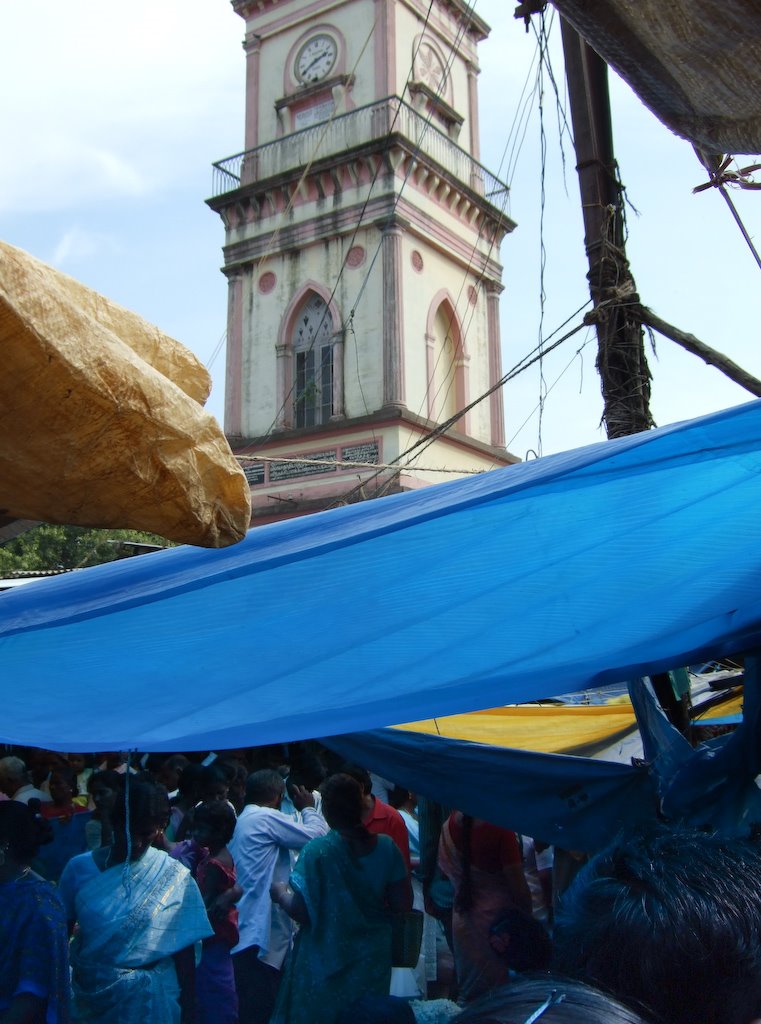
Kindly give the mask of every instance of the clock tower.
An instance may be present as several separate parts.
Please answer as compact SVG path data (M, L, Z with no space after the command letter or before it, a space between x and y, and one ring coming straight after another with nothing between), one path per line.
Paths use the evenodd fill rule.
M462 0L233 0L234 11L245 20L246 110L245 151L214 164L214 196L208 201L225 226L224 268L229 284L225 410L225 429L252 485L253 524L441 481L516 461L504 448L499 322L500 242L514 226L506 213L507 188L479 163L477 48L490 29Z

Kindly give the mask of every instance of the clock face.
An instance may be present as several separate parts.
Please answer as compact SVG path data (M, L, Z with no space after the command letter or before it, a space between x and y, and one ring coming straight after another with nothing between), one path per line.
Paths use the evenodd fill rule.
M335 40L327 34L321 34L313 37L304 44L297 55L294 67L296 77L304 84L310 84L320 81L328 75L334 66L337 55L337 46Z

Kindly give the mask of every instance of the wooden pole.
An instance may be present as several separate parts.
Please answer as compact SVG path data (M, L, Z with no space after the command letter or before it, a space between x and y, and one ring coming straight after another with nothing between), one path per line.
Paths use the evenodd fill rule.
M589 264L588 281L595 309L592 315L598 334L597 368L600 375L604 406L602 419L609 439L649 429L653 424L649 406L651 377L646 360L642 327L630 307L640 302L625 252L623 193L614 156L606 64L561 16L562 36L585 233L585 245Z
M736 383L755 396L761 398L761 381L723 354L700 340L692 334L685 332L662 320L648 308L640 306L636 313L642 323L702 359L706 364L714 366Z
M653 424L649 406L651 377L646 358L639 298L625 252L624 196L614 155L606 64L561 16L562 36L585 234L585 244L589 266L588 279L594 309L587 319L595 324L598 336L597 366L604 403L603 420L609 439L648 430ZM686 734L689 727L689 694L682 702L676 699L668 674L652 678L662 706L674 726Z

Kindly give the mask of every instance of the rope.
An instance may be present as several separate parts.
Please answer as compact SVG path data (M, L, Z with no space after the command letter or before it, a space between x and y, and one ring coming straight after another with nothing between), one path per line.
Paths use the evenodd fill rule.
M697 151L699 158L710 174L709 181L693 188L693 195L711 188L716 188L724 199L757 265L761 268L761 258L727 190L727 184L746 190L761 190L761 182L754 181L750 176L761 169L761 164L757 163L733 170L729 166L735 158L729 154L721 160L703 155Z

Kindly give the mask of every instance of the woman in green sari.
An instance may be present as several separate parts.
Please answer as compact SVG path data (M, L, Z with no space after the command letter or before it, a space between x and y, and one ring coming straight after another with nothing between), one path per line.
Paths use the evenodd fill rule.
M340 774L328 778L322 789L322 811L332 831L308 843L300 856L287 887L282 883L272 885L271 896L301 925L285 970L271 1024L334 1024L344 1007L365 994L388 995L391 973L391 933L390 912L408 911L412 906L412 890L402 855L392 839L385 835L370 835L362 824L362 789L352 777Z

